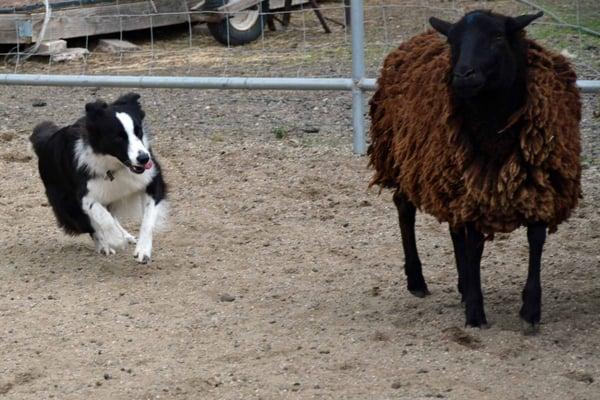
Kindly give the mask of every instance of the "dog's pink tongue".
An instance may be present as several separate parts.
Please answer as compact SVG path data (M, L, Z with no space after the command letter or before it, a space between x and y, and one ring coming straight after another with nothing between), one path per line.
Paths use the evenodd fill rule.
M151 160L147 162L144 166L145 169L148 170L152 168L153 167L153 163Z

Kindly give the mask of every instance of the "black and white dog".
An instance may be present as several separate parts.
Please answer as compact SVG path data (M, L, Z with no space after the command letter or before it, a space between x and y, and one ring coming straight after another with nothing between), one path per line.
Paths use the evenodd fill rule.
M134 254L138 262L147 263L151 258L153 229L166 213L166 186L161 173L161 169L150 149L149 138L142 125L145 114L139 103L140 94L130 93L119 98L110 105L102 101L85 104L86 114L72 125L60 128L51 122L44 122L36 126L30 139L38 159L39 170L49 202L53 209L59 225L70 235L89 233L95 242L97 251L108 255L130 243L135 243L136 239L123 228L117 218L136 215L141 218L141 227Z

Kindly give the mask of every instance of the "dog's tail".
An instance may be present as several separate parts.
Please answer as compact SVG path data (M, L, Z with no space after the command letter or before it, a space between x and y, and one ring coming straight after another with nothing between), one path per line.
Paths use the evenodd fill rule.
M32 134L29 139L35 153L38 154L43 147L47 142L50 137L60 129L53 122L45 121L35 126Z

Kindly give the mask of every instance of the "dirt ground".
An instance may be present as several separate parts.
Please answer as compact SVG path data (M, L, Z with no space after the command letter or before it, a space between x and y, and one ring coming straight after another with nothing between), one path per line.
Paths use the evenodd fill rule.
M422 299L413 298L405 289L399 231L390 192L366 191L370 175L366 158L352 155L349 93L140 90L154 138L154 146L170 186L171 217L168 227L156 236L152 264L139 266L132 258L133 248L109 257L96 255L88 237L66 237L56 226L26 140L34 124L47 118L66 125L80 115L85 103L95 98L114 99L122 89L0 87L0 398L15 399L402 399L600 399L600 120L592 115L600 109L599 98L586 95L583 123L584 200L571 219L548 239L543 259L543 310L541 332L536 336L523 336L518 314L528 252L523 229L487 244L481 272L490 330L465 329L463 311L456 289L456 274L447 227L420 213L417 222L418 244L432 296Z

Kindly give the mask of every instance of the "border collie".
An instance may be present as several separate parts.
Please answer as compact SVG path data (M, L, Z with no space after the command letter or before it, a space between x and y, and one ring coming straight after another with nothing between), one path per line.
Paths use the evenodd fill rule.
M161 169L150 148L149 137L143 127L144 113L139 102L140 94L130 93L120 97L110 105L100 100L85 105L86 114L72 125L60 128L51 122L43 122L35 127L30 139L38 159L39 172L46 190L47 197L59 224L67 234L74 235L88 233L94 240L97 252L109 255L131 243L137 243L134 254L138 262L147 263L151 258L153 229L166 210L166 185L162 176ZM123 228L116 217L137 215L142 221L138 240Z

